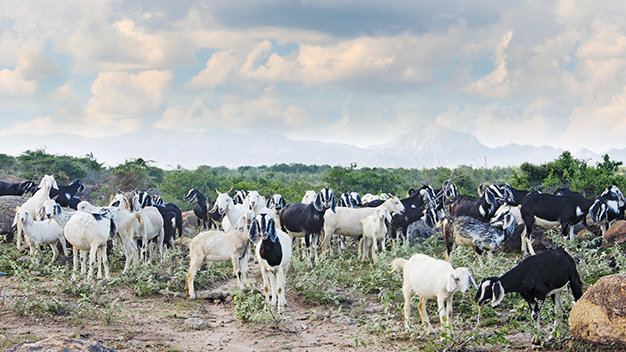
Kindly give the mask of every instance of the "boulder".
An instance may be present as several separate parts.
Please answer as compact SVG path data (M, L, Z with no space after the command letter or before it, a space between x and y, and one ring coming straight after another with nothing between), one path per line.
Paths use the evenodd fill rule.
M554 245L547 235L547 230L540 227L534 226L532 233L532 237L533 249L536 251L542 251L549 248L552 248ZM510 236L501 244L499 248L506 252L521 253L521 235L523 231L524 225L517 225L514 233ZM559 231L559 228L556 230Z
M69 337L60 335L54 335L40 341L31 343L25 343L15 346L8 351L13 352L33 352L37 351L56 352L68 351L77 352L113 352L117 351L101 344L101 343L94 341Z
M604 242L604 246L611 246L616 244L620 244L626 242L626 221L622 220L619 220L614 222L610 228L609 228L603 236Z
M183 233L186 235L195 235L196 233L197 222L197 218L193 211L186 211L182 213L183 221Z
M429 238L437 234L438 234L438 230L428 227L423 221L419 220L410 224L407 228L407 233L409 240L410 245L412 246Z
M569 324L571 333L574 338L591 342L604 344L613 343L626 344L626 274L616 274L603 277L590 287L576 303L572 309L569 318Z
M20 196L0 196L0 234L7 234L12 232L11 226L13 222L16 212L16 207L21 206L27 199Z

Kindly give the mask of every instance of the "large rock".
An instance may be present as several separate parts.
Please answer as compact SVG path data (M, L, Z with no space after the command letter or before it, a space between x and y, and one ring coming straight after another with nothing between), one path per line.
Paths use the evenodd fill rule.
M626 242L626 221L622 220L617 220L619 221L614 222L610 228L606 232L603 236L604 242L604 246L611 246L616 244L620 244Z
M16 207L21 206L27 199L20 196L0 196L0 234L7 234L12 232L11 226L13 222L16 212Z
M542 251L549 248L552 248L554 245L547 235L547 231L540 227L534 226L532 233L532 239L533 249L536 251ZM500 249L506 252L521 253L521 235L524 229L524 225L517 225L514 233L510 236L500 245ZM561 231L558 227L556 231Z
M94 341L74 338L58 335L54 335L38 342L30 343L25 343L15 346L8 351L13 352L62 352L69 351L76 352L113 352L117 351Z
M587 290L583 296L576 303L572 309L569 318L569 322L571 334L575 338L597 343L615 343L626 344L626 274L616 274L603 277Z
M412 246L429 238L439 233L435 229L428 227L423 221L419 220L410 224L407 228L407 232L409 240L410 245Z
M195 235L197 226L197 222L198 218L196 216L193 211L186 211L182 213L183 221L183 233L186 235Z

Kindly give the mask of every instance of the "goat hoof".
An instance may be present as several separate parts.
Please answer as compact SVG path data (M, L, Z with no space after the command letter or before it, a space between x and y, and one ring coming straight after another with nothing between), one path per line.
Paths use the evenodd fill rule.
M541 345L541 341L538 335L534 335L531 342L532 344L537 346Z

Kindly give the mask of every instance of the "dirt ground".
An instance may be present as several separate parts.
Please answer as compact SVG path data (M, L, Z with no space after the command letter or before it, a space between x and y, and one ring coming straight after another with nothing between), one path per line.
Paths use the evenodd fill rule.
M7 345L19 342L37 340L57 334L93 339L121 351L198 351L202 350L231 351L355 351L367 350L364 346L355 347L355 342L362 337L355 323L327 313L324 308L307 305L292 292L288 291L288 306L285 312L274 321L265 324L243 323L234 318L232 303L200 299L193 301L171 295L160 295L149 297L135 297L130 290L122 289L110 295L121 297L122 309L109 324L96 319L77 322L52 319L24 317L16 315L12 307L16 298L24 297L25 293L17 289L16 279L12 277L0 277L1 302L0 309L0 345ZM196 330L185 325L187 318L199 318L207 323L206 329ZM217 288L213 291L224 291L236 285L233 279Z

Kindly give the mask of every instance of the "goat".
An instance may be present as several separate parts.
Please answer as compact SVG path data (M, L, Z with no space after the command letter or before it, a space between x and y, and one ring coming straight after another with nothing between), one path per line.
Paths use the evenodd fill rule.
M49 244L53 252L51 263L54 263L58 257L57 243L60 243L62 247L64 255L68 255L66 243L63 233L63 229L56 221L50 220L44 220L36 221L26 210L19 210L19 220L22 224L24 233L29 240L30 254L34 259L36 252L36 250L40 244Z
M70 185L57 187L57 189L53 188L50 190L49 197L56 199L57 203L63 207L69 207L70 200L77 194L84 192L86 186L79 180L74 180Z
M37 217L39 212L45 201L50 200L49 194L51 189L58 189L58 186L53 176L49 175L45 175L42 179L37 190L32 197L25 201L20 207L20 209L31 214L35 215L35 220L41 220ZM22 249L22 240L23 234L22 223L18 219L18 213L16 213L14 219L12 226L17 226L17 248ZM28 241L27 237L25 240Z
M401 258L396 258L390 263L393 271L403 270L403 285L402 290L404 298L404 321L406 330L410 328L411 299L413 292L420 297L418 308L422 322L426 323L429 331L434 332L429 320L426 310L427 299L437 299L439 316L441 325L448 323L452 312L452 299L456 291L465 292L469 289L470 284L477 287L475 282L468 268L463 267L455 269L447 261L435 259L423 254L415 254L408 260Z
M216 189L217 196L214 207L210 212L213 213L219 213L219 215L223 217L222 223L222 227L224 231L229 231L235 229L236 224L240 217L243 215L245 208L243 204L235 204L233 198L230 197L227 192L223 193L220 192Z
M450 202L458 196L458 191L456 185L451 181L447 181L441 189L434 189L434 198L435 210L438 214L439 217L444 217L446 214L446 209Z
M594 221L600 224L602 234L603 236L614 221L624 219L624 212L626 209L626 201L620 189L613 184L610 188L606 188L601 195L597 198L589 209L589 214Z
M249 193L243 190L236 190L235 192L235 196L233 196L233 202L236 204L243 204L245 199L247 198L247 194Z
M325 187L320 190L321 201L324 206L325 207L331 209L334 213L336 205L335 198L333 190L328 188L329 187Z
M222 261L231 260L234 274L237 279L240 289L244 288L248 270L249 252L249 243L248 228L252 221L254 216L252 211L248 210L240 218L238 228L230 231L211 230L200 233L192 239L189 245L189 253L190 261L189 268L186 275L185 290L190 299L195 299L196 295L194 287L195 276L197 272L201 267L204 261Z
M305 194L302 199L301 203L306 204L308 204L314 202L316 197L317 197L317 193L315 191L311 190L307 190L305 193Z
M161 255L163 254L163 244L165 235L164 226L164 220L162 216L156 208L152 206L148 206L143 209L140 199L143 200L139 192L133 192L130 202L121 192L117 194L110 206L122 207L135 214L139 223L139 235L141 242L140 259L146 261L153 256L154 251L149 243L151 240L156 239L156 245L158 250Z
M496 186L491 185L485 189L485 190L481 197L477 199L469 196L458 196L450 206L449 213L453 216L470 216L488 223L498 209L504 202L504 196Z
M286 304L286 276L291 262L292 252L292 241L291 237L279 229L276 229L274 219L264 214L260 214L252 221L249 233L250 242L256 243L255 255L260 265L263 282L263 289L265 296L265 301L270 307L277 306L278 312L281 312Z
M538 333L540 330L540 311L544 301L547 297L551 297L555 304L555 318L553 334L557 329L561 321L562 309L560 298L563 289L569 283L575 302L582 296L583 285L576 267L574 259L562 248L547 250L539 254L524 259L506 273L499 277L488 277L482 281L474 299L480 306L490 301L493 308L502 302L505 293L516 292L527 302L531 311L531 316ZM533 338L533 343L537 343L540 339L537 333Z
M381 208L387 209L392 215L401 214L405 211L405 207L397 197L392 197L376 208L336 208L334 212L331 208L327 209L324 215L324 237L322 247L324 251L328 250L332 238L335 234L351 236L361 236L363 233L363 228L360 220L370 215L374 214L377 208Z
M415 191L408 197L401 200L403 206L405 210L400 214L393 214L390 233L392 237L402 239L406 242L407 240L406 232L409 225L423 217L425 207L430 204L434 209L434 192L431 186L425 185Z
M280 223L282 230L290 235L294 238L300 237L304 237L306 249L306 256L308 264L312 266L312 256L317 263L318 259L318 245L324 222L324 214L327 209L322 203L321 194L316 197L314 202L310 204L298 203L292 203L287 205L279 214Z
M106 247L108 241L115 234L115 227L111 215L107 210L100 213L89 213L81 211L77 211L69 220L66 225L64 232L66 240L73 246L73 263L72 280L76 280L78 268L78 259L79 251L89 251L89 265L86 279L91 280L93 276L93 267L97 257L104 267L104 276L107 280L110 276ZM97 279L102 279L102 273L100 265L98 265Z
M281 210L285 208L287 204L283 196L279 194L275 194L267 198L266 206L268 209L272 209L277 214L278 214L282 211Z
M164 203L160 197L158 197L159 202L158 204L154 203L154 197L150 197L147 192L138 192L139 196L139 201L142 208L152 206L156 208L164 219L164 244L171 248L176 237L176 232L178 232L178 237L183 236L183 224L182 211L179 207L172 203Z
M532 244L532 228L534 224L544 228L554 227L560 224L562 234L566 237L568 230L570 239L574 237L573 228L579 223L584 222L589 209L594 202L583 197L573 196L561 196L534 192L527 195L523 200L520 206L521 217L524 224L524 228L522 233L521 248L525 256L529 253L533 256L535 253Z
M523 200L527 195L531 193L530 191L516 189L506 183L495 186L500 190L503 196L505 204L512 206L519 206Z
M21 196L27 193L32 193L36 192L36 187L34 182L29 180L30 181L26 181L19 183L12 183L4 182L0 181L0 196Z
M382 248L385 252L385 240L387 233L387 227L386 223L390 222L392 218L388 210L383 208L376 208L375 213L360 220L363 227L363 236L361 240L360 250L361 258L363 261L367 259L367 255L371 249L372 260L375 264L377 262L378 242L382 242Z
M456 246L471 246L478 255L480 266L483 266L481 255L485 253L491 258L492 253L503 241L514 233L516 224L514 216L509 213L504 213L498 218L493 218L491 224L485 223L477 219L466 216L444 219L442 223L444 241L446 245L446 254L450 261L452 252Z
M62 227L64 228L66 224L74 213L74 211L64 210L54 199L50 199L45 201L39 211L39 219L54 220Z

